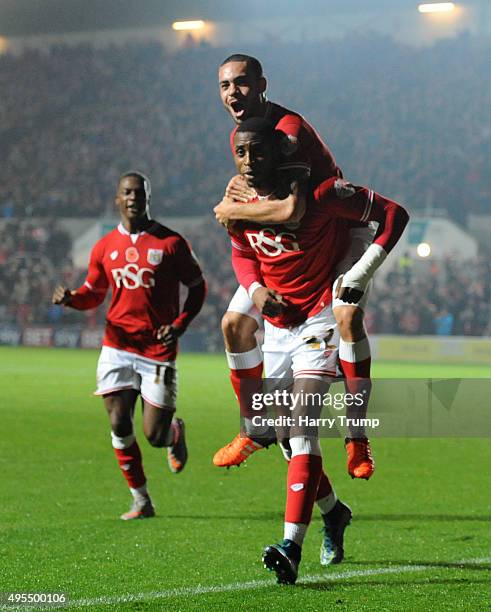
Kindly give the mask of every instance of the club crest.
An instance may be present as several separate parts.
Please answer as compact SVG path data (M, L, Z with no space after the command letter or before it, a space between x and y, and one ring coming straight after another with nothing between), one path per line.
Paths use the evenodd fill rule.
M160 264L162 262L163 254L163 250L159 249L148 249L147 256L147 260L149 264L156 265Z

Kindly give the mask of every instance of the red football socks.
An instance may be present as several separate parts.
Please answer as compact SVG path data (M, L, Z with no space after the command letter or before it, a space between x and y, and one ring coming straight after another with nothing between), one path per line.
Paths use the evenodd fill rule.
M287 479L287 495L285 515L285 522L309 524L311 519L314 502L317 496L320 481L322 473L322 457L315 455L304 454L294 456L289 463Z
M128 448L122 449L113 448L123 475L127 481L129 487L133 489L137 489L143 486L146 482L146 478L143 469L142 460L142 456L137 442L135 440Z

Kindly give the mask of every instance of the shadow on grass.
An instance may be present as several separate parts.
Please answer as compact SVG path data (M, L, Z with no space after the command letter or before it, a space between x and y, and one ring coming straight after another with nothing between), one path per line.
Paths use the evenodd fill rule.
M448 521L462 521L491 522L491 515L473 515L451 514L446 515L438 514L420 514L416 513L412 514L359 514L354 513L353 521L391 521L395 522L416 521L420 522L431 521L441 522ZM251 513L249 514L237 514L233 513L227 514L169 514L163 515L163 518L185 520L208 520L212 519L227 520L250 520L255 521L283 519L284 514L282 510L271 512L264 512L260 514Z
M173 514L163 515L162 518L184 520L198 520L207 521L216 519L221 520L240 520L261 521L276 520L283 521L284 517L284 511L279 511L277 512L264 512L260 514L234 514L222 515L210 513L211 514Z
M491 515L474 515L452 514L430 514L408 513L401 514L362 514L353 516L355 521L376 521L380 520L387 521L438 521L466 521L491 522Z
M363 565L376 566L380 565L384 567L399 566L422 566L436 569L440 568L449 569L460 569L486 571L491 571L491 562L477 562L473 563L472 561L454 562L422 561L393 560L362 560L358 561L349 559L348 561L350 565Z
M331 590L337 586L345 586L349 584L350 587L357 586L362 586L365 588L382 586L387 587L404 588L419 585L423 586L434 585L457 585L461 586L468 585L489 585L489 580L483 579L472 580L470 579L457 577L453 578L432 578L424 579L420 578L411 580L406 575L403 582L388 580L358 580L349 579L330 580L325 582L305 583L298 582L295 586L296 589L308 590L325 591Z

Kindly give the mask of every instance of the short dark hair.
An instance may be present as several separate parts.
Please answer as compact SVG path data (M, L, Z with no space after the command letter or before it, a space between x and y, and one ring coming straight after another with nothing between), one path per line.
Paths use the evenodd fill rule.
M258 59L252 56L244 54L232 54L223 61L220 65L220 67L228 63L233 62L246 62L248 69L250 69L255 78L258 79L263 77L263 69L261 64Z
M143 183L146 195L147 201L149 202L151 198L151 184L149 179L146 175L141 172L137 171L128 171L120 176L118 183L118 186L124 178L134 177L140 179Z
M273 138L275 134L275 127L272 122L265 118L261 117L252 117L245 120L239 124L236 130L236 133L240 133L247 132L257 133L263 135Z

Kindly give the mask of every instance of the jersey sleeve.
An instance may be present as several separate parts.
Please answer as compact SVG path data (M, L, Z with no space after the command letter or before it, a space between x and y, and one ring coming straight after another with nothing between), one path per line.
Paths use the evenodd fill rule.
M181 237L177 245L176 256L176 267L178 280L188 287L188 294L181 311L178 316L173 322L173 326L178 329L185 330L200 311L206 298L207 286L199 263L191 248L190 244Z
M312 136L306 128L301 116L293 114L287 114L276 124L276 129L284 133L285 137L283 145L282 160L278 167L280 171L288 172L292 179L300 180L309 178L311 173L312 165L311 157L310 153L314 143Z
M69 306L78 310L85 310L97 307L104 301L109 285L109 283L103 265L102 260L104 252L104 245L102 240L96 244L92 250L90 258L87 276L83 285L77 289L70 302Z
M343 179L329 179L320 185L314 192L314 200L319 206L317 210L332 216L356 221L365 222L375 221L379 224L373 243L380 245L388 254L399 239L409 219L407 211L399 204L365 187L355 186Z
M263 284L263 281L260 269L260 264L257 259L254 251L246 241L243 236L235 233L230 233L232 249L232 265L238 282L248 291L253 283L258 283Z
M185 239L181 238L178 242L175 254L175 263L178 280L189 288L200 284L204 282L204 280L201 267L189 243Z

